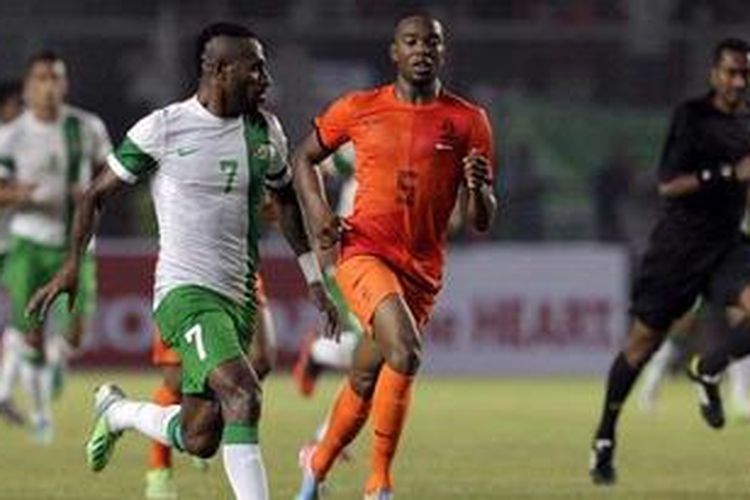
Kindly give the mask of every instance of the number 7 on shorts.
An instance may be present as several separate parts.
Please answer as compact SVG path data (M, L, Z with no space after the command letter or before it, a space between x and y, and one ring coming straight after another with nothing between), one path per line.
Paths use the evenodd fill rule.
M203 339L203 332L202 328L200 324L196 324L191 328L184 334L185 340L190 344L195 344L199 360L202 361L206 359L207 355L204 344Z

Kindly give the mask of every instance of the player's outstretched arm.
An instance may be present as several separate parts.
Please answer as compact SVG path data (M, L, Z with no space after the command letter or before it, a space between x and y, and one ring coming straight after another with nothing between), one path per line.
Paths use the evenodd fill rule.
M331 152L322 145L316 133L312 131L296 149L293 156L294 186L299 198L314 243L318 245L321 250L328 250L338 242L341 222L331 209L325 197L323 187L316 168Z
M666 181L660 182L658 188L660 196L667 198L678 198L692 194L706 188L710 188L723 183L734 182L739 182L746 183L750 182L750 155L739 161L736 165L724 165L716 169L705 169L701 170L696 173L682 174L676 176Z
M701 183L698 176L689 174L687 175L680 175L668 181L659 183L658 187L659 195L665 198L678 198L692 194L701 189Z
M35 186L5 180L0 183L0 207L5 208L25 208L34 206L33 194Z
M72 309L77 291L78 279L81 260L97 226L100 213L106 200L127 185L111 169L104 169L94 180L92 184L81 196L75 210L71 245L66 259L62 267L51 281L37 291L32 297L27 307L27 315L35 314L43 316L54 301L61 293L68 293L68 306Z
M487 232L492 224L497 206L496 198L493 192L491 169L489 158L473 150L463 159L465 184L468 195L467 206L467 217L473 228L480 232Z
M278 189L271 190L272 196L279 207L280 220L279 221L282 232L297 256L302 271L309 288L311 301L326 317L327 326L326 335L330 337L338 338L340 334L338 310L329 295L324 282L322 272L311 244L304 223L302 211L297 194L291 183Z

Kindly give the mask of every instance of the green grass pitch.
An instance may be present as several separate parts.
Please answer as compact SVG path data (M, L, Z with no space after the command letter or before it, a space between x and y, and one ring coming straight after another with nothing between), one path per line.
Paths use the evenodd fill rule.
M602 381L593 379L473 379L424 378L418 381L410 417L395 468L397 499L717 499L750 497L750 425L735 423L718 433L705 427L698 417L693 390L686 382L667 382L659 410L653 415L639 414L634 407L627 407L620 435L619 458L620 484L606 491L590 485L587 472L589 438L600 403ZM146 441L131 433L121 441L109 468L97 475L86 470L82 450L91 421L90 392L97 383L114 379L134 397L148 397L157 379L156 374L112 373L80 373L71 377L62 401L56 404L56 440L50 448L30 445L27 433L0 424L0 498L10 500L35 499L142 499ZM292 499L298 482L297 449L312 433L336 389L337 377L328 377L312 401L299 399L289 378L280 375L267 381L262 429L262 443L273 499ZM206 474L194 469L183 456L175 461L181 500L231 498L218 457ZM356 462L339 464L330 477L330 500L360 498L368 460L368 432L364 432L354 449Z

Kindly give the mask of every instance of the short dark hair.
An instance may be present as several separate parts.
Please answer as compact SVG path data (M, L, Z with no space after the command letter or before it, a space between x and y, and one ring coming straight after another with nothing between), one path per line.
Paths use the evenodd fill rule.
M20 99L22 92L22 86L20 82L16 81L2 81L0 84L0 106L4 105L4 104L12 99L16 98Z
M206 47L210 41L217 37L222 36L237 38L249 38L258 40L258 36L252 31L244 26L233 23L225 22L218 22L206 26L200 33L196 41L195 60L195 67L199 76L202 70L203 57Z
M725 51L740 52L747 54L750 53L750 44L745 40L737 38L726 38L717 43L714 48L712 61L714 65L719 63Z
M25 69L24 75L28 76L30 72L35 65L39 63L53 63L60 62L64 63L64 59L56 52L50 49L46 49L35 53L27 59Z
M404 20L414 18L420 18L432 21L436 21L437 19L432 13L427 10L415 10L411 11L407 11L398 16L395 23L396 29Z

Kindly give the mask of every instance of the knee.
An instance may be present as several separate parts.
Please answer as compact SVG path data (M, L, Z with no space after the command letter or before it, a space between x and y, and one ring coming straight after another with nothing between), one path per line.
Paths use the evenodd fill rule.
M222 392L219 396L221 403L222 415L225 422L245 422L254 423L258 421L260 417L262 396L260 387L254 381L251 383L246 383L233 386Z
M417 373L421 364L421 347L417 341L410 343L402 343L392 349L387 355L386 360L389 366L397 372L407 375L413 375Z
M254 356L252 360L252 366L259 380L264 380L273 369L274 365L272 357L269 353L264 352Z
M634 328L629 337L626 346L624 350L624 354L629 363L634 366L646 363L661 344L664 338L664 334L650 329L640 328Z
M220 445L222 435L218 432L197 432L183 431L183 436L185 451L191 455L204 459L208 459L215 455Z
M371 399L374 392L379 370L372 371L360 370L354 370L352 372L350 378L350 383L355 393L365 400Z

